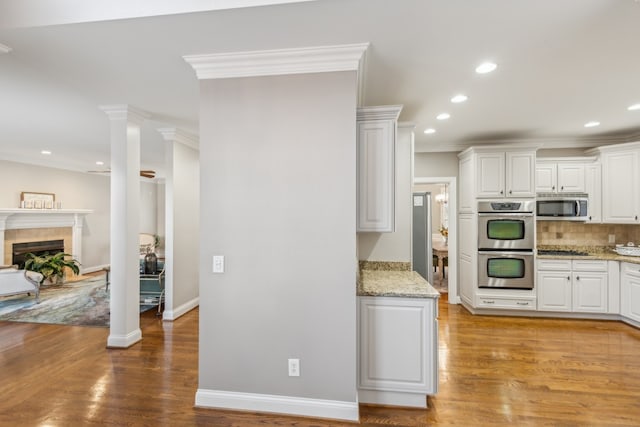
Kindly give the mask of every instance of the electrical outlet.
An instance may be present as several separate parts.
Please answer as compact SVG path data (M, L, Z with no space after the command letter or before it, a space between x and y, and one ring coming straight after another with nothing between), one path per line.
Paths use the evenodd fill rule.
M613 234L609 234L608 237L608 243L615 243L615 235Z
M288 359L288 372L289 376L300 376L300 360L298 359Z
M222 256L218 255L218 256L214 255L213 258L213 273L224 273L224 256Z

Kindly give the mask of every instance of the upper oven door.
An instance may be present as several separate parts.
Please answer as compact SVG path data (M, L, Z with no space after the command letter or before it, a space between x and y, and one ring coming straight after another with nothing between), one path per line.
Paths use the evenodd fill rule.
M499 214L485 213L478 213L478 219L479 223L478 230L478 249L524 250L532 250L534 247L534 217L532 213L503 213Z

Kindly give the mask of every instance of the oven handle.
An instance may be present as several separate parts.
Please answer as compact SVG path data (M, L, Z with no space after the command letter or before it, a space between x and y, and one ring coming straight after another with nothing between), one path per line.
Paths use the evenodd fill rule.
M488 213L484 212L486 213L478 213L479 218L480 217L485 217L490 216L499 218L504 217L533 217L533 212L519 213L511 212L497 213Z
M534 256L533 251L504 251L500 250L496 251L487 251L479 250L478 253L480 255L508 255L529 256Z

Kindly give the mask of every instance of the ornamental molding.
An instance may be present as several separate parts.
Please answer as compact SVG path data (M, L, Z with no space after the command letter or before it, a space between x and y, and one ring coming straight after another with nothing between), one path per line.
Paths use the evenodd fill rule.
M138 109L127 104L116 104L112 105L100 105L98 108L107 114L110 120L125 120L141 126L145 120L151 118L151 115L144 111L145 110Z
M199 142L198 138L193 135L181 130L177 128L158 128L157 131L161 134L165 141L181 143L182 144L199 152Z

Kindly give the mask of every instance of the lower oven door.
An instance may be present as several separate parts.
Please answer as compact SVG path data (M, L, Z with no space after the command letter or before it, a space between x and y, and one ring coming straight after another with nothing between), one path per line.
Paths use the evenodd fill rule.
M501 288L524 289L533 289L534 285L533 256L533 252L501 251L478 251L478 288Z

